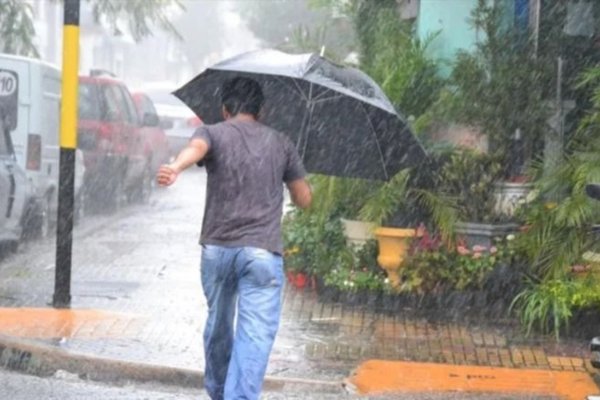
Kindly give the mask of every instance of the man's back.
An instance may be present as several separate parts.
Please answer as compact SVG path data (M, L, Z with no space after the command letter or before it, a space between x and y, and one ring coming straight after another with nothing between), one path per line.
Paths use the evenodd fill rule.
M276 131L256 121L229 120L223 123L200 127L194 137L204 139L209 145L209 150L205 160L208 176L207 195L201 242L205 244L221 245L230 247L245 246L257 247L281 254L283 249L280 230L283 196L283 183L288 182L304 177L305 173L298 156L289 139Z

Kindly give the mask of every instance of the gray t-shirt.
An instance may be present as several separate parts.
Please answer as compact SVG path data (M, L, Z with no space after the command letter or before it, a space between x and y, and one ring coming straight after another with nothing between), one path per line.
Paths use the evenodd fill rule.
M208 176L205 212L200 243L230 247L255 247L282 254L283 246L281 235L281 224L284 184L304 177L306 173L296 148L286 136L256 121L245 121L229 120L215 125L205 125L198 128L193 137L203 139L209 146L209 150L204 160Z

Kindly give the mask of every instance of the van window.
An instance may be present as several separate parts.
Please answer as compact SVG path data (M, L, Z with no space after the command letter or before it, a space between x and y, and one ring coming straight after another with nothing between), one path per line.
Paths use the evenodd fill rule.
M42 86L44 91L43 98L42 112L45 118L44 126L41 127L44 133L44 140L47 144L56 145L58 141L60 129L59 125L60 107L60 82L47 76L44 76Z
M99 120L101 112L100 108L100 104L98 100L98 96L95 85L86 83L81 83L81 81L79 85L78 102L78 111L79 119L84 120Z

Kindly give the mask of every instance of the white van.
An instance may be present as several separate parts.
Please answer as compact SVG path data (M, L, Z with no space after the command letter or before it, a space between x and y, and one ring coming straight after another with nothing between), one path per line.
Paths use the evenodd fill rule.
M13 72L18 77L18 106L16 126L11 134L17 165L23 169L32 188L36 211L34 217L36 221L35 228L44 236L50 227L56 223L60 151L59 147L61 76L61 72L57 67L36 59L0 53L0 70ZM76 194L81 185L83 172L83 165L79 162L76 169Z

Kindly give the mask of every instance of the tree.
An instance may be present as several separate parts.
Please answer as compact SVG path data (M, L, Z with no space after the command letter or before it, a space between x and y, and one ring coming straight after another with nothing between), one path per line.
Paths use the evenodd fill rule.
M119 34L122 30L120 24L125 21L128 30L136 41L152 34L152 30L155 26L179 37L178 32L169 20L169 10L183 7L179 0L84 0L90 4L94 18L98 22L107 26L114 32ZM34 41L36 31L33 22L33 10L32 5L23 0L1 0L0 5L0 48L2 52L21 55L39 57Z
M31 5L21 0L2 0L0 3L0 50L4 53L17 54L29 56L40 57L33 42L35 31L32 20L33 12Z
M237 0L233 1L250 30L267 46L280 48L289 51L319 50L323 46L332 53L342 58L351 52L354 40L353 29L347 18L337 18L335 6L313 0L286 0L258 1ZM311 44L306 43L309 36ZM299 47L298 42L305 42Z
M127 27L134 40L138 41L145 37L153 35L152 28L155 26L179 38L181 38L177 30L171 22L168 16L170 10L177 9L184 9L180 0L86 0L91 5L94 18L96 22L106 24L116 32L119 33L121 29L118 23L123 20L127 20Z

